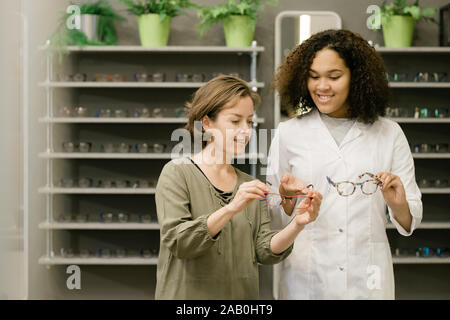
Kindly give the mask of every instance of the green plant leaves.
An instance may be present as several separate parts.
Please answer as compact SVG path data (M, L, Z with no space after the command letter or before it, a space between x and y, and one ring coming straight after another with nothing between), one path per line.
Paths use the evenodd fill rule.
M419 6L419 1L417 0L412 5L408 5L406 0L396 0L390 4L386 4L387 0L383 0L383 2L380 8L381 10L381 23L384 24L394 15L411 16L414 20L418 21L422 20L437 23L437 22L434 18L430 17L436 13L437 9L433 8L429 8L421 9Z
M251 25L254 30L258 16L257 12L264 9L264 2L271 5L276 5L280 2L277 0L229 0L216 6L195 6L199 9L197 15L201 21L198 26L198 29L201 36L214 24L218 23L231 16L232 15L245 15L250 17L252 21Z
M166 16L173 17L177 16L181 14L183 9L194 7L198 6L194 4L187 0L117 0L126 6L127 11L137 16L148 14L161 14L161 21L163 21Z

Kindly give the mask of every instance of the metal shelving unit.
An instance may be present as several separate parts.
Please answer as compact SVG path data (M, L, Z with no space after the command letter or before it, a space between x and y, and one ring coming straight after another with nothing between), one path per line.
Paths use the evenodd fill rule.
M123 82L97 82L93 81L79 82L58 82L51 81L47 82L42 82L38 84L43 87L58 88L162 88L166 89L185 88L200 88L205 82L150 82L144 83L127 81ZM249 86L257 88L263 88L265 83L258 82L248 82Z
M90 257L86 258L76 257L71 258L67 258L59 256L55 256L51 257L41 257L39 260L39 264L48 265L86 265L157 265L157 257L149 258L134 257L118 258L113 258L115 257L108 258Z
M49 159L163 159L168 160L172 159L177 155L173 155L170 153L99 153L93 152L85 153L77 152L79 153L56 152L52 153L48 152L38 154L40 158ZM247 153L243 155L235 158L236 159L264 159L266 155L262 154L253 154Z
M116 124L121 123L125 123L156 124L161 124L165 123L172 124L183 124L187 122L187 118L173 118L168 117L160 118L107 118L85 117L54 117L52 118L40 118L38 122L45 123L62 123L102 123L104 124L109 123ZM259 124L265 122L265 118L256 118L252 120Z
M132 118L56 117L54 110L54 91L64 89L100 88L123 89L133 88L140 89L194 89L202 86L204 82L97 82L93 81L79 82L65 82L55 81L53 77L53 57L48 47L41 47L46 53L46 79L38 84L46 90L46 115L38 120L46 126L46 150L39 154L39 158L46 160L46 185L38 189L38 193L45 195L46 203L46 219L38 225L46 234L46 247L45 254L39 259L39 263L47 266L75 264L82 265L157 265L157 257L147 258L137 257L115 258L117 257L106 258L92 257L86 258L76 257L70 258L58 256L54 251L54 232L76 230L160 230L159 225L155 223L99 223L95 222L77 223L64 223L56 221L54 217L54 198L60 195L136 195L141 194L155 195L156 188L60 188L53 185L54 177L54 161L77 159L95 159L99 160L120 159L150 159L171 160L171 153L99 153L95 152L83 153L67 153L54 151L54 133L55 125L80 124L182 124L187 122L187 118L168 117L164 118ZM178 46L156 47L128 46L105 46L67 47L68 53L72 55L80 55L85 53L98 54L127 54L131 55L140 54L211 54L250 55L250 77L249 86L255 91L264 87L264 83L257 81L256 67L258 54L265 51L254 42L251 47L235 48L220 46ZM251 139L249 145L249 152L235 159L262 159L266 156L258 153L255 139ZM264 119L255 115L252 129L257 130L258 124L264 123ZM255 161L251 161L251 174L256 176L256 166Z
M72 222L68 223L56 222L44 222L39 224L39 228L45 230L159 230L160 228L159 223L132 223L134 222L126 223L104 223L92 222L78 223Z
M380 47L375 49L384 57L391 57L395 56L393 62L400 55L406 59L412 57L419 55L432 59L435 57L440 59L450 57L450 47L421 47L399 48L390 48ZM450 87L450 82L390 82L389 85L393 90L424 89L432 89L434 93L440 90L448 90ZM450 264L450 257L426 257L404 256L393 256L393 264ZM442 126L450 124L450 117L446 118L413 118L399 117L390 119L406 126L412 124L419 128L417 125L427 125L429 124ZM418 228L422 230L440 230L440 232L447 232L450 228L450 215L448 220L440 221L429 221L421 222ZM412 153L414 159L426 159L430 161L450 159L450 153ZM423 195L445 195L450 194L450 188L421 188L420 190ZM385 229L395 229L394 224L388 223ZM428 207L424 203L424 217L426 220ZM442 243L444 247L449 243ZM425 128L432 128L430 125ZM449 197L445 196L446 200Z
M450 264L450 258L448 257L399 257L393 256L392 260L394 264Z

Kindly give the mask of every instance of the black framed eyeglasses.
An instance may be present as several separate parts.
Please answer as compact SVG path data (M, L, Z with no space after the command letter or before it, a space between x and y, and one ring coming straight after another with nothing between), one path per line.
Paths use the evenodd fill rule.
M343 181L339 182L335 182L328 176L326 177L329 184L336 188L339 195L344 197L353 195L358 185L361 189L361 192L366 195L371 195L375 193L378 189L378 187L382 184L381 180L377 178L374 174L366 172L358 176L358 180L362 178L367 175L370 179L360 182Z

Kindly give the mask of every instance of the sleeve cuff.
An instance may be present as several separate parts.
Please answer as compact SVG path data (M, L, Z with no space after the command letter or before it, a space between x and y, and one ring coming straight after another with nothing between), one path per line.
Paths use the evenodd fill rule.
M418 226L420 224L421 218L416 217L414 214L414 207L408 200L408 203L412 217L412 219L409 232L405 230L395 218L394 219L393 213L390 207L388 207L389 215L391 221L396 228L399 233L404 236L411 236L413 232Z
M210 235L207 224L207 221L208 217L212 214L207 214L209 215L204 215L199 217L201 229L205 234L205 236L208 241L215 242L219 240L222 231L219 231L219 233L213 237Z

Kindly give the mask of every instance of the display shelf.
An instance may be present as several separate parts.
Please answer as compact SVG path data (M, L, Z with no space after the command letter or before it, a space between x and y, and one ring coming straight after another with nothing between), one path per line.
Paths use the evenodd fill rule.
M450 153L412 153L413 157L413 158L420 159L450 159Z
M43 222L39 224L39 229L50 230L159 230L160 228L159 223L136 223L132 222L128 223L99 223L92 222L80 223L70 222L66 223L58 222Z
M424 194L450 194L450 188L420 188L421 193Z
M58 123L62 124L75 123L106 123L117 124L121 123L128 124L166 124L183 124L187 123L188 119L179 117L153 118L108 118L86 117L45 117L39 119L39 123ZM258 123L262 123L266 122L264 118L257 118L252 121Z
M417 229L450 229L450 222L421 222L418 227ZM396 228L392 223L388 223L386 226L386 229L396 229Z
M76 258L78 257L70 258L65 258L60 256L48 257L43 256L39 260L39 264L44 265L108 265L157 265L158 259L157 257L149 258L134 257L118 258L113 258L115 257L107 258L90 257L88 258Z
M39 193L46 194L155 194L157 188L93 188L95 187L89 188L70 188L48 187L39 187Z
M188 154L182 155L178 155L173 158L171 153L98 153L94 152L86 153L69 153L63 152L57 153L45 152L39 154L39 158L52 159L162 159L167 160L179 158L185 156L189 156ZM261 154L253 154L247 153L242 156L235 157L236 160L243 159L265 159L265 155L260 153Z
M450 264L450 257L417 257L413 256L409 257L401 257L393 256L392 260L394 264Z
M441 123L442 124L446 124L450 123L450 117L446 118L425 118L427 119L421 118L388 118L398 123L417 123L424 124L428 123L433 124L437 124Z
M172 53L177 54L194 53L196 54L203 53L207 54L212 53L218 53L216 54L225 53L234 54L251 53L255 52L259 53L264 52L265 48L260 46L248 47L238 47L216 46L171 46L151 47L119 45L115 46L86 46L82 47L74 46L66 46L67 52L74 53L82 52L101 53ZM47 46L40 46L39 50L46 50Z
M76 82L67 82L50 81L46 82L40 82L39 86L45 87L56 88L166 88L170 89L181 88L199 88L206 83L202 82L130 82L98 82L94 81ZM264 83L260 82L248 82L249 87L264 88Z
M422 54L426 53L439 54L450 54L450 47L444 47L429 46L425 47L415 47L395 48L379 47L375 48L377 52L384 53L398 53L405 54L403 53Z
M389 82L389 87L394 88L434 88L438 89L443 88L450 88L450 82Z

